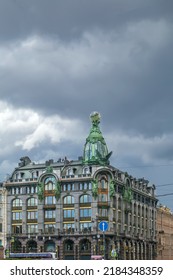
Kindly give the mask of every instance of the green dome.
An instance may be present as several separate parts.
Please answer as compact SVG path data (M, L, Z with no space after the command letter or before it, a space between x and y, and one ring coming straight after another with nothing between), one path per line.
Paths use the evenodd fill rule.
M108 153L108 149L106 143L102 134L99 127L100 119L101 117L99 113L98 112L94 112L90 115L91 123L92 121L92 126L90 130L89 136L86 138L86 142L84 148L84 154L83 159L84 157L84 163L89 164L109 164L109 162L108 160L111 154L112 153Z

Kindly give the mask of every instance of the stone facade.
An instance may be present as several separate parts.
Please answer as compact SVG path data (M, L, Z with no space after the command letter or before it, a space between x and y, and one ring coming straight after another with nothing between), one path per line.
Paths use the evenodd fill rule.
M173 260L173 215L170 210L166 207L162 206L158 208L157 209L157 259L160 260Z

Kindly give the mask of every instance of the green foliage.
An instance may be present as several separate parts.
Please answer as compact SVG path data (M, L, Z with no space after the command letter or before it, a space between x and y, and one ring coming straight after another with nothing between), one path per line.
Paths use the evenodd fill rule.
M44 184L42 183L38 183L37 187L38 189L38 198L41 202L44 198Z
M92 183L92 195L94 198L95 200L97 198L98 194L98 180L94 179L93 179L91 183Z
M55 196L57 201L58 201L61 195L61 182L59 181L58 180L55 186Z
M110 197L113 197L115 194L115 185L116 187L115 182L114 180L111 180L109 185L110 191Z

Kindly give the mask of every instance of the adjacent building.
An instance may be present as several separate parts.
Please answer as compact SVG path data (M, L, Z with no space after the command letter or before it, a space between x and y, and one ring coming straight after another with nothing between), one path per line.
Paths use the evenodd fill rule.
M157 208L157 259L160 260L173 260L173 214L170 210L170 209L164 206L161 206Z
M15 252L34 252L51 251L56 252L58 259L90 259L91 255L100 254L104 255L106 259L112 258L112 250L115 249L119 259L155 259L157 247L156 240L156 208L157 200L155 196L155 186L149 184L149 182L143 178L137 179L125 172L121 171L110 164L111 151L109 153L106 143L99 126L100 121L100 117L99 113L95 112L91 116L91 129L84 145L83 156L76 160L60 159L57 161L49 160L42 164L36 164L27 156L21 158L19 163L9 178L4 184L4 188L6 192L7 206L7 228L6 232L7 244L6 249ZM99 225L102 220L108 223L108 229L104 232L99 229Z
M3 183L0 183L0 248L5 247L6 245L6 234L5 236L6 230L6 198L5 191L3 187Z

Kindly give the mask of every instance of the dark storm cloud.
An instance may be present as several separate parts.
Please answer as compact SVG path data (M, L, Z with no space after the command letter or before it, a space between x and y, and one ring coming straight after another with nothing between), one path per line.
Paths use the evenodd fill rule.
M162 0L130 0L82 0L32 0L28 1L26 0L0 0L0 32L1 40L12 40L30 35L30 34L37 33L43 35L47 34L49 36L55 35L65 40L70 40L82 35L84 31L92 30L94 28L99 28L103 30L121 27L132 22L142 20L148 18L156 19L164 17L172 20L172 12L173 4L171 0L164 1Z
M3 77L0 81L1 89L1 99L5 100L17 107L25 107L40 111L46 115L58 113L63 116L81 118L86 121L90 112L97 109L104 116L105 126L109 129L113 128L129 130L146 135L159 135L163 133L172 131L172 125L169 120L172 116L171 106L172 102L172 83L173 59L170 55L173 45L173 25L164 20L156 21L145 21L130 24L120 35L116 30L107 32L96 30L91 33L84 33L80 39L66 43L59 39L36 36L30 37L25 40L14 43L8 43L2 58Z

